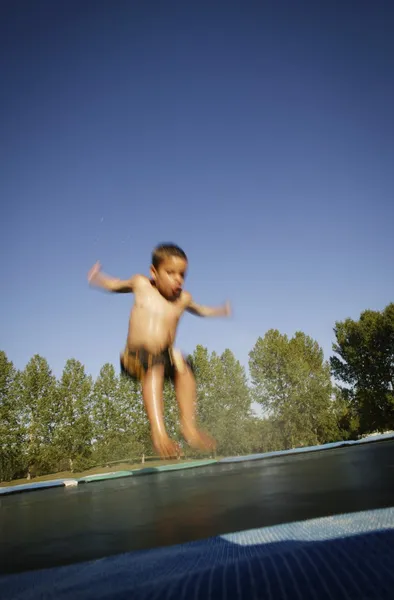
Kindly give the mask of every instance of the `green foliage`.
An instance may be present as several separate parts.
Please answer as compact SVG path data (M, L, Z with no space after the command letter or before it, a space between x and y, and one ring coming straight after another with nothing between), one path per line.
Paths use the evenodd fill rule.
M207 349L198 345L192 357L196 377L198 414L200 425L212 435L217 440L217 453L222 454L240 454L248 448L247 433L247 426L251 417L250 407L251 401L245 370L235 358L232 352L228 349L219 357L214 351L210 356Z
M93 388L92 403L93 438L94 458L97 463L102 464L113 461L140 456L144 453L151 453L150 429L143 403L140 384L124 376L117 376L114 367L106 363L102 368Z
M251 417L246 427L246 434L245 436L248 441L248 453L263 453L267 452L278 451L282 449L282 438L280 429L278 423L272 418L263 418Z
M251 397L245 370L230 350L226 349L221 356L213 359L217 364L216 369L216 399L218 406L217 424L218 428L218 453L228 455L239 455L249 451L248 426L251 415Z
M172 439L182 443L182 437L180 432L179 415L179 411L174 388L170 381L165 381L163 393L164 415L165 426L169 435Z
M61 379L57 388L57 400L58 410L54 442L54 447L58 459L67 458L70 471L78 470L83 466L88 464L91 453L92 425L90 419L90 406L92 387L92 378L85 373L84 366L78 361L70 358L66 363Z
M119 404L118 408L124 420L120 430L124 432L123 439L123 455L118 458L130 456L140 456L143 454L148 454L152 452L152 447L150 435L150 428L143 401L141 390L141 385L137 382L125 376L120 376L119 380L117 396Z
M281 431L282 447L289 448L325 443L338 437L338 430L331 399L332 389L329 366L324 360L323 353L317 342L302 332L298 332L290 339L276 330L269 330L263 339L259 338L249 356L249 363L255 401L260 403L273 421L277 430Z
M121 404L118 400L119 382L113 366L109 364L105 364L101 369L93 388L92 401L93 434L94 440L94 450L96 459L100 462L105 462L113 459L122 458L122 440L127 429L127 414L122 415Z
M210 433L213 434L212 425L215 421L217 417L217 406L214 399L215 385L213 374L211 368L211 360L207 348L198 344L193 354L189 357L193 365L196 381L197 407L197 414L200 425Z
M354 405L342 391L339 387L334 388L333 409L339 432L339 437L341 440L354 439L358 437L358 433L360 429L360 423L358 415Z
M28 472L39 474L49 472L55 468L56 456L53 444L58 415L58 397L56 387L56 381L45 358L35 354L27 365L21 376L21 399L24 409L23 422L26 433L25 443Z
M0 351L0 481L11 479L23 470L24 466L24 448L23 439L24 431L21 416L22 410L19 389L20 375L8 359L4 351Z
M358 321L350 319L340 322L336 322L334 330L337 342L333 345L334 356L330 359L332 374L343 384L341 388L343 396L352 408L353 414L358 416L361 433L394 428L394 303L385 308L382 312L369 310L362 312Z

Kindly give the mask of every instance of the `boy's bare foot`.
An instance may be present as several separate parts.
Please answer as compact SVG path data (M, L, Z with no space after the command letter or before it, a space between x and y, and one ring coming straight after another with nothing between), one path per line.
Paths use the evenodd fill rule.
M196 449L204 451L212 450L216 450L216 443L214 439L204 432L195 428L183 427L183 434L185 439L190 446Z
M178 444L172 440L167 436L162 436L153 438L152 439L155 449L158 453L163 459L173 458L177 458L180 456L181 452L179 444Z

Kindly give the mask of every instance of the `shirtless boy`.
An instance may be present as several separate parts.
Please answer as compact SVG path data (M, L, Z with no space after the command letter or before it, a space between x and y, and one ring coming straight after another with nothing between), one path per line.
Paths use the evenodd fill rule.
M151 279L139 274L125 280L116 279L102 273L100 264L96 263L88 273L88 283L115 293L134 293L135 301L130 316L126 347L120 358L122 373L141 381L143 398L150 423L152 439L155 449L163 458L177 455L179 451L177 444L169 438L164 423L163 390L164 378L171 379L174 383L177 400L180 410L182 434L189 445L195 448L206 450L214 448L216 442L197 428L195 411L196 397L196 383L191 367L173 346L179 321L185 311L201 317L211 317L228 316L231 308L228 303L218 309L197 304L189 293L183 290L188 263L186 254L178 246L171 244L162 244L153 250L150 271Z

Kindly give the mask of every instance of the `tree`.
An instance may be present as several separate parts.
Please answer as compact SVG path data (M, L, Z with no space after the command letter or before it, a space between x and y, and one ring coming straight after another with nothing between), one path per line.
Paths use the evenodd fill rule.
M19 374L11 361L9 361L4 351L0 351L0 481L10 480L19 474L24 470L23 426L21 416L22 410L18 386L19 382Z
M128 457L138 457L144 454L150 454L152 450L149 421L146 413L142 396L141 383L121 374L118 381L118 388L117 392L118 406L120 413L119 431L122 432L122 442L120 452L124 455L119 458Z
M92 386L92 378L85 373L84 367L77 359L68 359L64 368L61 379L57 388L59 409L54 443L59 457L67 460L70 471L80 471L89 466L89 459L91 454L92 438L92 425L89 417Z
M26 433L26 445L28 472L29 477L32 469L38 474L54 471L56 457L54 453L53 441L58 415L58 409L56 389L56 380L45 358L36 353L26 366L21 376L21 391L22 403L25 408L24 415L24 425Z
M249 356L249 363L255 401L261 404L277 429L281 432L282 446L286 448L318 444L334 440L338 434L331 398L332 392L329 364L324 361L323 352L318 343L302 332L298 332L290 339L276 330L269 330L263 339L259 337Z
M244 368L229 349L226 349L220 357L217 366L212 371L216 375L215 386L215 401L218 407L218 453L223 454L241 454L249 450L248 427L251 417L251 397ZM216 357L211 359L214 361Z
M176 397L174 386L171 381L166 380L164 383L163 391L164 417L165 427L171 439L181 444L181 446L184 444L180 429L180 413Z
M102 367L93 387L92 404L93 430L95 441L95 458L104 462L121 458L122 449L121 436L124 432L124 427L122 427L122 415L118 401L118 386L119 382L112 364L107 363Z
M230 350L226 349L221 356L214 352L210 356L207 349L198 344L192 357L195 370L197 393L197 412L200 425L214 437L217 443L217 453L222 454L235 454L243 452L248 448L247 429L251 415L250 411L251 401L245 370Z
M390 303L382 312L367 310L361 313L359 321L355 321L349 318L341 322L336 322L334 330L336 338L333 348L335 355L330 358L332 374L343 384L341 388L343 394L355 410L360 420L360 433L394 428L394 303Z
M355 406L337 385L335 386L333 396L333 408L339 431L339 436L341 440L356 439L360 428L360 420Z
M98 462L106 462L125 458L130 459L151 451L149 423L144 408L140 384L125 376L116 376L114 366L106 363L102 368L93 388L93 408L92 412L94 426L95 448L95 457Z
M259 418L255 416L251 416L246 426L246 438L248 442L247 449L247 453L263 453L281 450L282 446L282 436L278 425L273 418Z
M198 344L193 353L189 358L193 365L196 382L197 407L196 409L199 425L209 433L214 436L214 424L217 420L218 414L218 407L215 401L215 379L213 374L211 358L206 348Z

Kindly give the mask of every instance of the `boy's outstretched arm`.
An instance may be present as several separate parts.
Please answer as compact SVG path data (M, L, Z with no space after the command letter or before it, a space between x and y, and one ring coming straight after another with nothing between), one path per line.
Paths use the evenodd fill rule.
M190 313L197 316L204 317L223 317L230 316L231 312L231 307L228 301L221 307L210 307L198 304L190 296L187 300L187 305L186 310Z
M90 270L88 273L88 280L89 284L95 286L100 287L108 291L116 293L129 293L133 292L136 276L126 280L122 280L115 278L106 275L101 272L101 266L98 261Z

